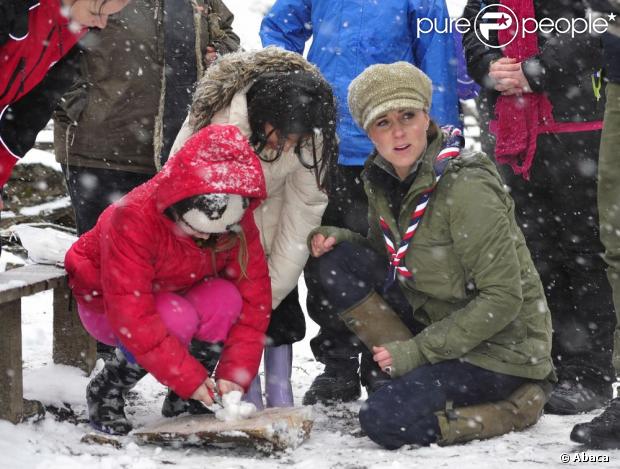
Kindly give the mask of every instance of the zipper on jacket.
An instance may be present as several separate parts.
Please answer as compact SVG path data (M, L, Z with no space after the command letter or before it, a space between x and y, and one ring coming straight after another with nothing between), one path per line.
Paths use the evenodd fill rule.
M26 63L26 59L23 57L21 57L18 63L18 64L10 78L6 88L0 97L0 99L4 98L10 90L15 80L21 72L23 76L23 71L25 68Z
M22 68L21 72L22 78L20 82L20 85L17 91L14 95L10 102L14 102L19 94L23 93L24 85L26 81L32 74L42 60L45 53L49 47L51 38L57 27L55 24L50 31L44 42L44 46L37 60L33 66L28 74L25 73L25 67ZM25 59L24 64L25 66Z

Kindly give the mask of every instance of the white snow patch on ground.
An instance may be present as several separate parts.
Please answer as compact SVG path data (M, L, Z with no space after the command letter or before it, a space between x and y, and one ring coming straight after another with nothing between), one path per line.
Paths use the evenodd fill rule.
M75 424L56 421L50 413L42 422L16 425L0 420L0 469L147 469L171 467L194 469L214 468L369 469L449 468L467 469L552 467L570 467L576 464L562 464L560 458L563 453L573 456L583 449L569 441L569 435L573 424L591 419L597 413L581 416L544 416L538 424L529 430L486 441L451 447L405 448L395 451L382 450L368 439L357 434L359 425L355 417L362 401L332 409L317 407L314 413L316 420L310 439L296 450L277 455L265 455L244 449L175 449L135 445L130 437L121 438L123 449L80 443L82 436L92 430L85 423ZM22 300L24 380L25 397L57 405L66 402L83 418L85 414L85 388L89 378L76 369L52 364L52 292L45 292ZM128 416L137 427L159 420L165 388L147 375L129 395L127 409ZM246 49L260 49L258 30L261 17L274 1L270 0L225 0L236 16L234 26ZM314 361L308 342L317 332L316 325L307 318L308 329L306 339L294 346L293 385L296 404L300 405L303 394L313 379L322 369L322 365ZM22 162L37 161L59 169L50 153L33 149ZM589 451L588 455L609 455L610 462L606 464L592 464L591 467L620 467L620 451ZM452 16L457 15L466 0L447 0ZM24 262L4 251L0 260L1 271L6 262ZM303 280L300 284L301 302L305 304Z
M61 165L55 161L53 153L38 149L34 148L27 152L26 155L16 164L28 164L39 163L54 169L61 172ZM49 131L43 131L37 136L37 140L41 142L41 135Z
M419 448L406 447L396 451L385 451L358 433L359 427L356 417L361 401L329 409L319 406L315 408L315 424L310 439L296 450L274 455L266 455L242 448L197 448L175 449L135 445L130 436L121 438L122 448L81 443L82 436L92 431L88 425L59 422L50 414L41 422L16 425L0 420L0 468L5 469L84 469L147 469L174 466L191 469L218 468L244 468L253 469L274 468L317 469L321 468L370 469L440 468L457 466L461 469L509 468L565 467L559 459L564 452L573 455L582 449L569 441L569 433L575 423L592 418L596 414L568 417L544 416L536 426L522 433L515 433L483 442L473 442L463 446ZM86 410L84 395L88 377L76 369L51 363L52 337L51 291L23 299L24 394L27 398L40 400L49 405L67 403L84 419ZM127 414L135 426L142 426L159 420L165 388L148 375L128 396ZM303 394L322 366L313 360L308 340L318 332L313 322L309 320L307 339L295 346L293 377L295 401L300 405ZM620 451L592 451L590 455L610 455L609 467L619 467ZM305 289L301 281L300 289L302 305L305 301Z

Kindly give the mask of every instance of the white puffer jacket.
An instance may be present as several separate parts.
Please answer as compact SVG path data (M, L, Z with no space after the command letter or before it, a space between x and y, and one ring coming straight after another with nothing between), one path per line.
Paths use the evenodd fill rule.
M274 310L296 285L309 255L306 240L311 230L321 225L322 216L327 204L327 196L317 186L314 171L303 167L292 148L272 163L261 161L266 182L268 198L254 213L255 220L260 231L262 243L268 259L272 290L272 306ZM273 70L275 62L285 70L298 67L301 60L304 68L311 67L301 56L292 53L295 59L291 64L291 54L273 47L262 51L230 54L222 58L219 64L226 60L227 72L237 62L244 68L236 74L220 77L214 65L200 82L196 94L198 98L206 88L222 85L215 82L219 79L226 80L228 89L231 83L237 84L237 90L225 107L221 108L221 102L214 105L219 110L212 112L207 122L233 124L239 128L243 134L249 137L251 133L248 118L246 94L256 76L262 71ZM193 115L197 106L193 106L192 111L175 140L171 153L172 156L192 134L200 117ZM254 69L250 80L240 79L248 65ZM309 150L302 148L303 161L311 161L311 156L303 153ZM317 154L321 153L321 138L317 139ZM262 152L269 160L269 148ZM253 60L261 53L263 60Z

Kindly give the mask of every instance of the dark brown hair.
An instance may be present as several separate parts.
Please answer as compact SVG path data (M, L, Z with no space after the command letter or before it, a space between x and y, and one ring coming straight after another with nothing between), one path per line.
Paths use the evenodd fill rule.
M250 142L263 161L272 162L281 157L288 134L299 134L307 137L311 146L312 162L303 161L301 150L303 143L301 139L295 149L295 153L304 167L314 170L318 187L328 191L331 176L334 172L338 156L338 147L336 133L336 108L335 99L330 85L317 73L302 70L268 73L261 75L247 92L249 122L251 130ZM269 136L265 132L265 126L268 122L272 126L279 136L280 145L274 158L266 159L260 153L265 149ZM317 154L316 131L320 131L322 139L321 155Z

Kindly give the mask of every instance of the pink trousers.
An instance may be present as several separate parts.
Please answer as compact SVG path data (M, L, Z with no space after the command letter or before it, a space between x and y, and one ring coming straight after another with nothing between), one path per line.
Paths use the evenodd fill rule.
M176 336L183 344L188 345L193 338L207 342L216 342L225 340L231 327L237 319L241 311L242 301L240 294L236 286L229 281L217 278L206 280L195 285L183 294L164 292L154 294L156 309L164 323L172 335ZM118 340L108 321L107 317L101 309L93 304L87 303L78 299L78 312L82 323L91 336L100 342L114 346L118 345Z

